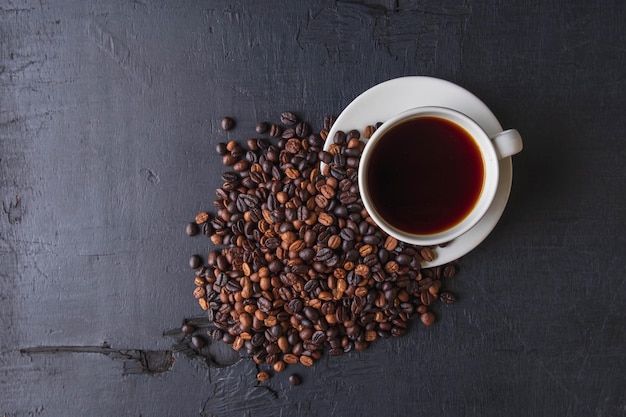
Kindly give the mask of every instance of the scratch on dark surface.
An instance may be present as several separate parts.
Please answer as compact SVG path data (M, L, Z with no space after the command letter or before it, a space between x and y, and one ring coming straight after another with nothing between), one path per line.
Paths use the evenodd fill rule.
M259 385L256 379L256 368L247 363L242 362L240 368L221 378L219 384L211 384L209 394L203 403L199 416L204 417L223 417L249 415L250 410L254 410L255 415L274 415L287 404L284 396L279 396L277 392L265 385Z
M157 184L161 181L160 180L159 176L153 170L146 168L142 168L140 171L141 175L144 176L147 181L153 184Z
M7 203L3 201L3 210L7 216L8 220L10 224L15 225L21 223L23 214L22 204L21 203L21 199L19 196L15 196L15 199Z
M581 409L586 409L590 414L592 411L587 405L581 402L579 397L562 382L555 373L550 370L535 349L530 349L528 343L519 331L517 331L503 312L506 309L500 308L494 304L489 303L485 305L490 309L493 310L491 315L503 324L505 327L522 346L522 350L529 357L536 361L540 368L549 379L563 392L568 395L571 400ZM488 292L479 280L475 279L473 281L477 289L486 297L490 296ZM476 324L478 328L480 326Z
M397 10L399 6L398 0L339 0L345 2L362 4L368 6L376 7L380 7L384 8L388 10Z
M106 343L101 346L46 346L25 348L20 350L21 353L26 355L47 354L80 353L90 353L101 354L123 362L123 375L136 374L157 374L171 370L175 360L171 350L149 350L127 349L113 349Z
M126 43L112 33L102 23L92 20L87 23L87 35L93 42L109 56L126 72L143 83L146 87L151 87L152 83L152 71L148 64L136 56Z
M367 51L359 49L359 45L369 45L368 48L382 48L393 58L410 62L418 59L425 65L431 65L438 60L441 65L456 65L460 62L462 37L472 9L467 5L445 2L436 7L407 9L400 9L391 1L360 0L362 1L340 1L335 8L327 8L312 16L302 31L298 34L297 39L300 44L322 44L334 63L361 62ZM437 57L445 52L446 56ZM362 42L354 41L361 38Z
M5 8L0 6L0 13L6 14L11 13L16 13L14 14L29 12L30 12L36 9L34 8L21 8L17 7L13 8Z

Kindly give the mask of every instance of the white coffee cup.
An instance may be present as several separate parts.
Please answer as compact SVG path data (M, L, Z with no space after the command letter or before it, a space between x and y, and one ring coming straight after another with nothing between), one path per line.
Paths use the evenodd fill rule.
M481 220L493 202L499 182L499 159L507 158L521 151L523 147L521 136L517 130L512 129L503 131L491 136L486 133L481 126L469 117L455 110L443 107L417 107L398 114L381 125L368 141L361 156L358 175L360 192L365 208L377 225L390 235L404 242L422 246L428 246L446 243L464 234ZM400 126L413 121L426 118L439 120L443 123L451 124L464 133L463 137L472 141L482 160L482 184L473 204L467 213L452 224L448 225L443 229L424 233L417 231L410 231L403 226L397 226L388 214L386 218L380 211L388 211L384 201L376 201L369 189L371 184L376 180L375 175L370 167L374 153L382 149L377 146L390 146L391 137L388 133L398 126L406 130L408 125ZM414 189L413 193L418 193L420 177L409 178L402 177L403 181L407 181L408 189ZM423 204L429 204L429 199L425 198ZM403 152L400 148L396 152ZM423 158L428 158L427 153Z

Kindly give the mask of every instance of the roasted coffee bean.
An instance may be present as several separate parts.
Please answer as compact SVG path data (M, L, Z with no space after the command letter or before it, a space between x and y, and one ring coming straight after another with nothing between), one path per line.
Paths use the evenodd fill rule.
M290 310L294 313L298 313L299 312L303 309L304 305L303 301L298 298L292 299L294 300L289 301L288 306Z
M421 313L420 318L421 322L426 326L428 326L432 325L435 321L435 317L433 313L431 312L426 312L422 314Z
M270 378L270 376L268 372L262 371L257 374L257 379L259 382L263 382L269 380Z
M263 311L264 312L268 312L272 307L272 302L266 298L262 297L258 299L257 303L259 310Z
M451 264L447 264L443 269L443 273L442 274L444 278L449 279L453 278L454 277L456 273L456 269L455 265Z
M317 256L316 256L319 261L328 261L334 254L333 250L329 248L322 248L317 252Z
M420 254L423 259L428 262L433 261L434 259L434 252L431 248L427 247L425 247L420 250Z
M186 226L186 234L189 236L194 236L198 234L199 232L199 228L197 223L193 222L189 222Z
M282 129L279 125L275 124L272 124L270 128L269 133L271 137L276 138L280 137L282 134Z
M439 299L445 304L454 304L456 300L456 299L455 295L449 292L443 292L439 294Z
M289 383L293 386L298 386L301 384L301 380L300 376L296 374L291 374L288 379Z
M202 266L202 258L198 255L192 255L189 260L189 264L190 268L195 269L200 268L198 267Z
M360 137L360 132L356 129L351 129L346 135L348 140L353 139L359 139Z
M298 118L296 114L292 112L288 111L286 111L281 114L280 118L281 122L282 123L287 126L292 126L298 123Z
M262 122L258 122L255 129L257 133L262 134L263 134L267 133L270 127L270 126L267 122L261 121Z
M228 151L226 143L221 142L216 145L216 152L220 155L224 155L229 152Z
M304 138L310 135L311 131L311 129L309 125L305 122L302 121L296 124L295 131L296 135L301 138Z
M333 142L337 145L345 145L347 140L347 136L345 132L341 131L336 131L335 135L333 137Z
M315 250L312 248L304 248L299 251L298 255L303 261L308 262L312 260L315 256Z
M228 131L234 128L235 122L231 117L224 117L221 121L221 126L223 130Z

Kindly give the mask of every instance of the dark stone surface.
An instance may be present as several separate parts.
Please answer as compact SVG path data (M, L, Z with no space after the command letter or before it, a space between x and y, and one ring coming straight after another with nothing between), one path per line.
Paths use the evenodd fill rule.
M1 1L0 13L0 414L7 416L237 416L241 415L616 416L626 416L626 304L625 300L626 208L626 117L626 5L618 1L384 1L191 1ZM257 120L278 121L281 111L294 110L319 129L325 114L338 114L358 94L381 81L405 75L430 75L456 82L486 101L504 125L522 131L526 148L514 161L514 188L505 215L490 237L461 261L461 270L450 286L458 297L457 304L437 308L438 323L428 329L418 325L403 338L377 342L373 348L339 358L324 358L312 368L295 367L304 380L302 386L290 387L288 370L259 386L252 360L237 360L226 346L210 345L209 361L188 354L175 331L186 317L203 316L192 296L193 276L187 266L189 255L208 251L206 240L187 238L183 228L199 209L209 209L222 169L213 149L218 141L252 137ZM237 119L236 129L222 133L219 122L226 114Z

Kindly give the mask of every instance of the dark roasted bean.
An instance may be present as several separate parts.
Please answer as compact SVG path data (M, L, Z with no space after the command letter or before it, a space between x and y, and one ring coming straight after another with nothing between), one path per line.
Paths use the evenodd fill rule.
M286 111L281 114L280 118L282 123L287 126L292 126L298 123L298 118L296 114L292 112L288 111Z
M189 260L189 264L190 268L195 269L200 268L198 267L202 266L202 258L198 255L192 255Z
M228 131L234 128L235 123L233 119L230 117L224 117L221 122L221 126L223 130Z
M296 374L291 374L288 379L290 384L293 386L299 386L301 383L301 378Z
M267 122L261 121L262 122L258 122L255 129L257 133L262 134L268 133L270 126Z

